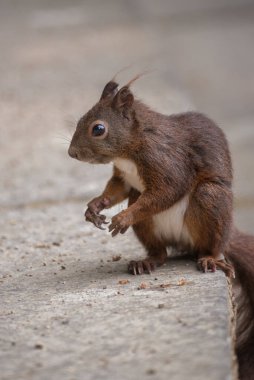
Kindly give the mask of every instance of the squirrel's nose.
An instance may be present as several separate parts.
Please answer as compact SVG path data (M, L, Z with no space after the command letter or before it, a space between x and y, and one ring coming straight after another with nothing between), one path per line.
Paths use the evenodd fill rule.
M74 147L70 146L68 150L68 152L69 156L73 158L78 159L78 155L77 151Z

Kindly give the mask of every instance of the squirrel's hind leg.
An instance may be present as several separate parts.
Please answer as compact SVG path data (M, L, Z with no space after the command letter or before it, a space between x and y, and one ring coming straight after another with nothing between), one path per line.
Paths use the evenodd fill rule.
M228 277L234 277L234 271L232 265L224 260L224 254L228 246L232 224L232 193L230 188L224 185L213 182L208 182L199 184L191 196L189 206L185 218L186 223L193 239L194 250L197 254L198 262L198 267L201 271L206 272L210 271L214 272L218 269L222 270Z
M162 245L164 244L156 238L153 231L153 223L152 218L148 218L132 226L135 234L139 240L145 248L147 252L147 257L142 260L134 260L130 261L128 268L129 273L135 275L139 274L150 273L155 270L156 267L164 264L167 257L167 253L166 246ZM141 194L137 190L131 189L129 197L129 206L135 202Z

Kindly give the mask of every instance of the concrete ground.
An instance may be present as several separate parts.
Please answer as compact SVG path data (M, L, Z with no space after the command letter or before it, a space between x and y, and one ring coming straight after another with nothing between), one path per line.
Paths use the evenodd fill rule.
M0 0L0 66L1 162L1 197L0 345L0 379L7 379L150 379L200 380L209 374L209 380L232 379L235 373L232 369L229 302L226 281L221 273L202 275L196 271L195 264L187 260L174 260L150 276L134 277L126 273L127 261L145 254L131 233L112 239L108 233L97 230L83 221L83 209L88 200L101 191L111 171L110 166L91 166L71 160L67 154L68 142L79 117L96 102L105 83L122 67L132 64L131 68L119 76L122 83L138 72L148 68L155 70L135 84L135 93L154 108L168 113L197 108L214 118L227 134L231 147L235 172L235 219L240 228L253 233L254 209L253 151L254 145L254 49L254 2L245 0L133 1L86 1Z

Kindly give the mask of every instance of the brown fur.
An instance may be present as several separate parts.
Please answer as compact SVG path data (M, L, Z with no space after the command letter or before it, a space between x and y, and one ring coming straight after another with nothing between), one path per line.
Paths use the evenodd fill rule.
M237 351L239 363L239 376L241 380L250 380L254 379L254 236L247 235L240 232L236 229L233 229L228 250L225 255L233 262L236 272L236 280L234 280L233 284L236 289L237 317Z
M123 233L131 226L140 241L147 250L146 260L132 261L129 265L129 271L134 274L149 273L166 260L166 246L175 246L194 252L198 258L198 265L203 271L221 269L229 276L233 277L233 269L230 263L222 260L221 254L233 262L237 276L248 299L249 305L247 318L254 315L254 271L253 267L254 253L254 238L243 236L234 229L232 221L232 165L227 141L222 131L212 120L197 112L190 112L167 116L153 111L141 102L135 99L129 88L129 84L118 90L118 84L112 81L105 86L99 102L86 114L80 119L69 149L69 154L74 158L93 163L107 163L117 158L130 160L134 163L144 188L142 192L128 185L124 179L123 172L116 167L102 195L91 201L85 214L86 218L100 228L105 223L105 216L99 213L105 208L109 208L127 198L129 199L128 208L113 217L109 229L114 237L118 232ZM171 208L184 198L187 193L190 199L183 219L191 236L192 244L183 240L177 241L172 238L156 237L153 216ZM246 332L246 318L238 330L241 341L238 349L242 379L252 379L245 374L254 374L251 357L254 353L253 343L254 337L254 327L248 325L248 337L243 339L242 326ZM91 127L95 121L108 125L107 134L99 138L90 135ZM239 315L243 308L239 307Z

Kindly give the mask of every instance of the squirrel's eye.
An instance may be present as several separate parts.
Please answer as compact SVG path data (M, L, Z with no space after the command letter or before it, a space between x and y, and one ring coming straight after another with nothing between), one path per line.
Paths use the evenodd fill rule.
M88 135L97 139L104 139L107 137L108 133L108 124L106 121L96 120L90 125L88 131Z
M106 131L106 129L104 125L102 124L97 124L93 126L92 131L92 136L96 137L104 135L104 134Z

